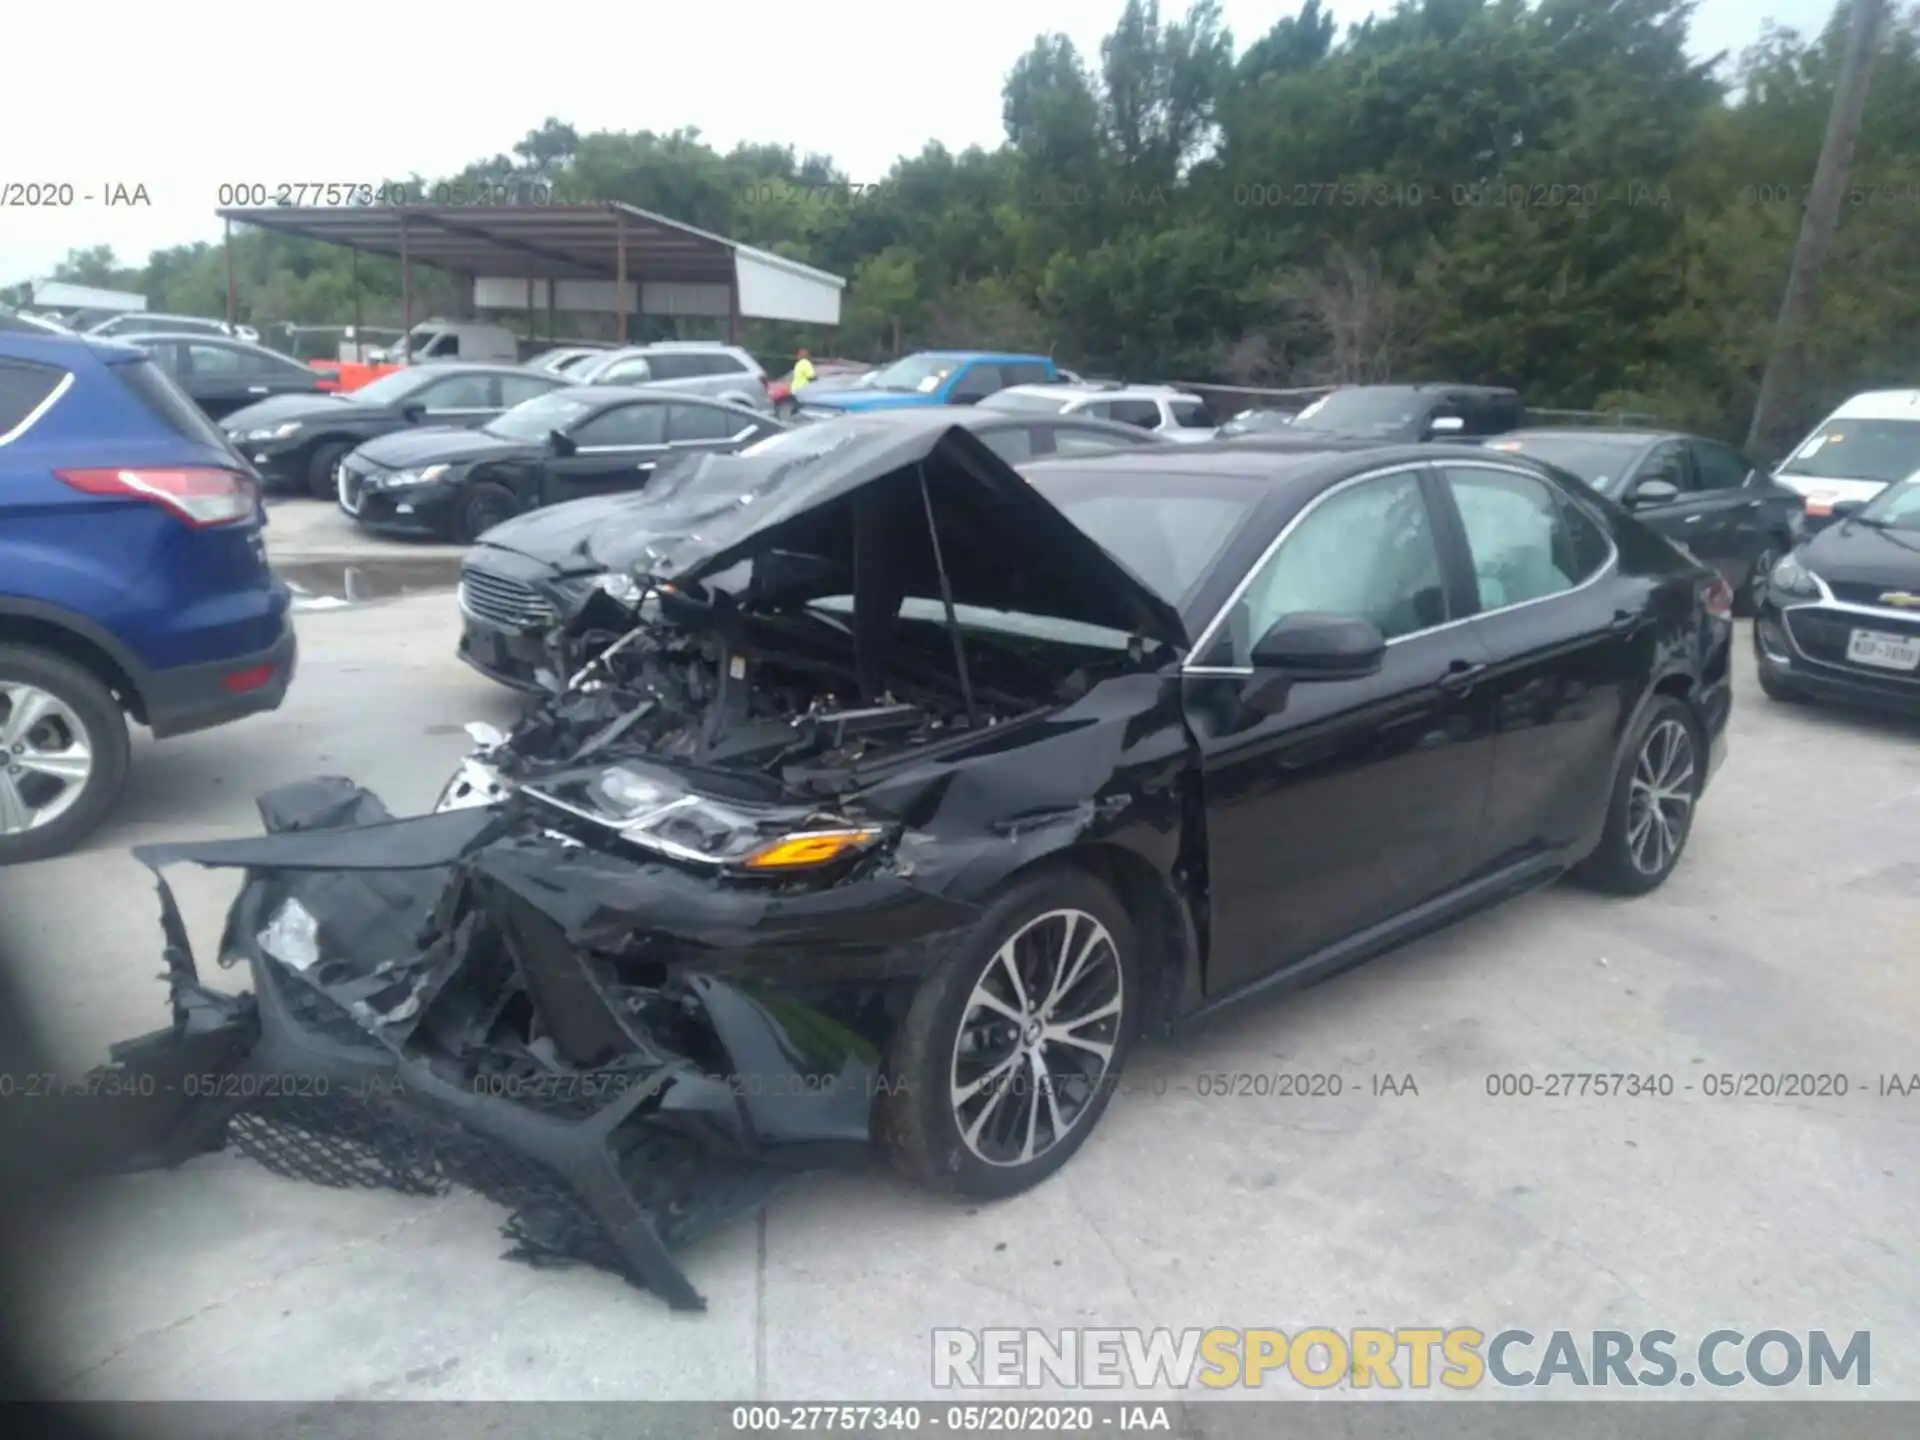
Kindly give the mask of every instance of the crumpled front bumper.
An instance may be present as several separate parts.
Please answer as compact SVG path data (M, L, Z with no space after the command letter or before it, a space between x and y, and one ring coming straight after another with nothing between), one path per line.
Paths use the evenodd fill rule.
M429 1196L463 1184L508 1208L509 1257L540 1263L589 1263L622 1275L682 1309L705 1306L670 1252L763 1204L784 1175L819 1161L822 1147L862 1159L877 1062L828 1045L841 1083L808 1082L795 1017L718 977L689 976L673 1005L718 1047L699 1064L622 1014L631 1004L539 924L538 914L475 909L472 857L499 838L500 811L472 808L394 822L370 793L330 779L263 796L269 835L255 840L138 849L158 879L174 1023L113 1048L110 1065L89 1079L96 1092L143 1096L145 1136L106 1168L154 1168L231 1146L281 1175L339 1188L376 1187ZM204 985L163 867L180 860L248 869L222 938L221 963L249 965L253 992L231 996ZM496 1064L499 1009L532 1003L544 1020L544 1067L504 1073ZM286 917L305 912L320 933L307 955L287 939ZM716 1067L761 1076L751 1088ZM559 1057L594 1052L592 1063L557 1063Z

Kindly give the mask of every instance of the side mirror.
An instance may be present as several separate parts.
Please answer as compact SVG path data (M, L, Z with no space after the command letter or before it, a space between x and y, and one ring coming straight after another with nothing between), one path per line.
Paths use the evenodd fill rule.
M1680 492L1677 486L1667 481L1651 479L1638 484L1629 498L1629 507L1636 509L1669 504L1678 499Z
M1428 427L1430 434L1436 436L1458 434L1465 430L1465 419L1456 415L1441 415L1433 418Z
M1830 513L1835 520L1851 517L1865 508L1867 501L1854 499L1836 501L1832 503Z
M577 442L559 430L549 430L547 439L550 449L558 456L570 456L576 453L578 449Z
M1254 646L1250 657L1256 674L1243 699L1255 709L1279 709L1283 704L1293 683L1363 678L1378 672L1385 656L1386 642L1378 626L1360 617L1299 612L1280 619Z
M424 404L416 401L404 404L401 409L401 413L404 419L411 423L417 423L426 415L426 408Z

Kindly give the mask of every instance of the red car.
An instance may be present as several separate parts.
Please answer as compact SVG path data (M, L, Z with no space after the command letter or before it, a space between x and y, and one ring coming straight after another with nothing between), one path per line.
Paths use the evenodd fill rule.
M814 385L830 379L840 382L850 380L871 372L875 367L866 363L840 359L822 359L814 361ZM791 369L779 378L768 383L767 392L777 411L790 405L792 398L792 385L793 373Z

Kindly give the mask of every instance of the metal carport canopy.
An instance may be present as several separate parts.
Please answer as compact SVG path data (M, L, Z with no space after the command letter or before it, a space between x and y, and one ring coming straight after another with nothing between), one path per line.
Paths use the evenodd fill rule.
M844 278L620 202L575 205L267 207L227 208L217 212L224 220L426 264L475 279L515 280L526 294L526 281L614 282L613 291L637 284L642 302L648 287L726 287L731 316L838 325ZM651 313L630 300L622 312ZM604 306L578 307L616 309L618 295ZM693 306L694 313L716 313L710 308Z

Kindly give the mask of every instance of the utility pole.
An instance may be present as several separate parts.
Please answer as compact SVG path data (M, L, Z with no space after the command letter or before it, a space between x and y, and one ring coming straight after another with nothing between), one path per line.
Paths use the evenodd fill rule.
M1746 441L1749 452L1760 448L1776 426L1781 397L1797 372L1819 273L1837 230L1852 157L1860 128L1887 0L1854 0L1849 44L1805 210L1767 364Z

